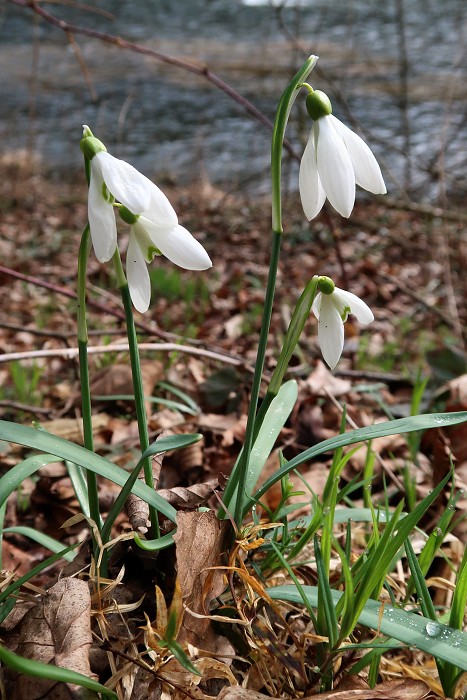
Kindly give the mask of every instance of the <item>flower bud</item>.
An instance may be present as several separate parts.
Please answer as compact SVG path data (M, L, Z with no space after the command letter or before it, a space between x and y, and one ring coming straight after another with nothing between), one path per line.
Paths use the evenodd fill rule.
M306 108L311 119L315 121L322 117L332 114L332 105L327 95L319 89L308 94L306 100Z
M323 294L327 295L331 295L335 289L335 285L332 279L326 276L320 276L318 279L318 288Z

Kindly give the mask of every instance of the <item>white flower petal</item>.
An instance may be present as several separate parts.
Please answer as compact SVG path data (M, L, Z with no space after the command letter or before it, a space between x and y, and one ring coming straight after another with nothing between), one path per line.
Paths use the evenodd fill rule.
M338 311L331 298L332 295L322 295L319 313L318 332L318 336L321 349L324 359L331 369L335 368L341 356L344 344L344 325Z
M355 199L355 174L349 154L343 140L334 127L329 115L320 118L317 122L318 133L317 144L317 164L319 176L326 195L333 207L343 216L348 218L352 211Z
M96 256L100 262L106 262L111 259L115 251L117 244L117 231L114 211L112 205L108 203L104 197L104 190L105 186L99 162L94 157L91 161L91 173L88 197L88 218L93 246Z
M155 184L151 183L152 185L149 204L144 211L144 216L158 226L171 227L178 225L178 218L176 213L170 202L166 196Z
M385 194L387 190L382 176L380 167L374 155L368 145L361 138L334 116L330 115L329 119L343 140L350 156L354 170L356 183L368 191L377 194Z
M320 312L321 300L323 296L322 292L318 292L312 304L312 310L317 319L319 320L320 314Z
M107 152L100 152L93 157L92 162L98 159L106 185L113 196L133 213L137 215L146 210L149 205L151 199L152 189L156 186L152 182L132 166L124 161L116 158Z
M131 229L126 259L126 269L130 295L135 308L142 313L146 312L149 306L151 293L150 279L146 263L135 236L134 232Z
M316 160L316 153L314 145L314 130L312 129L309 139L301 160L299 175L299 189L303 209L308 220L311 220L318 215L324 204L326 196L319 177Z
M135 237L141 252L146 262L147 263L151 263L155 255L159 255L160 251L148 232L148 223L144 216L140 216L131 228L132 233Z
M142 225L159 251L172 262L183 268L191 270L204 270L211 267L212 263L207 253L203 247L186 229L179 225L170 228L157 226L151 221L147 220L145 216L139 218L138 224Z
M343 304L345 306L350 308L350 313L356 317L360 324L366 325L374 320L374 316L371 310L366 303L353 293L337 288L335 288L332 296L337 297Z

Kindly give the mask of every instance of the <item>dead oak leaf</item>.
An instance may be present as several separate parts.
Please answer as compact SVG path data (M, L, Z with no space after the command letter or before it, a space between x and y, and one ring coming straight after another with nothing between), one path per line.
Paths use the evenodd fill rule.
M177 513L177 530L174 536L178 574L184 603L188 610L184 617L183 624L178 641L192 644L197 647L212 650L215 638L212 632L208 615L211 600L222 593L225 587L223 571L211 568L222 564L221 558L226 546L226 535L230 526L230 522L219 520L213 511L201 512L181 512ZM197 617L190 615L188 611L193 611Z
M90 624L90 613L91 603L88 585L84 581L74 578L63 578L52 587L33 608L28 611L22 620L17 653L21 656L78 672L88 677L92 677L89 660L89 651L92 640ZM33 700L51 698L58 700L75 698L79 697L78 686L60 683L52 680L19 675L14 686L12 700Z

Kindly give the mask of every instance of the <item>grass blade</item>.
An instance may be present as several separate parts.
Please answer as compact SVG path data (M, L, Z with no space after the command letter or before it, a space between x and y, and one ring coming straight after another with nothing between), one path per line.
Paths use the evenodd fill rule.
M182 434L180 435L172 435L161 438L155 441L142 455L136 466L128 477L113 505L107 517L101 533L102 540L105 544L110 536L112 526L122 509L139 476L143 463L147 458L164 452L189 446L201 440L201 434Z
M251 507L251 501L250 497L257 482L264 465L272 450L279 434L286 422L295 404L298 394L298 388L295 380L291 380L282 385L276 397L272 400L254 443L251 451L245 483L245 493L239 494L235 481L237 477L235 467L229 479L235 485L231 497L227 496L227 488L224 494L224 503L228 511L234 513L236 501L240 498L246 504L244 509L246 513Z
M90 513L87 482L84 474L82 468L71 462L66 459L65 463L70 479L82 513L88 517L90 517Z
M27 537L53 552L56 553L62 552L62 555L65 560L71 562L75 557L75 552L65 552L63 555L63 544L57 540L33 528L25 526L13 526L4 529L3 532L6 533L18 534Z
M344 446L391 435L429 429L435 427L445 427L467 421L467 411L450 413L428 414L408 417L364 427L327 439L296 456L264 482L261 487L255 494L255 499L259 500L269 489L273 485L293 469L319 455Z
M318 600L318 618L319 628L318 633L328 637L330 648L334 648L339 635L336 612L332 596L332 591L329 583L329 579L317 537L314 537L314 547L317 571L318 579L318 589L319 593ZM323 626L323 618L325 623Z
M397 508L382 534L378 544L368 558L361 570L359 577L362 583L357 590L355 605L355 614L357 618L370 595L376 597L383 583L393 559L425 512L436 499L452 476L451 471L418 505L414 510L403 518L399 519L402 504Z
M76 548L80 543L78 542L54 554L50 557L42 562L12 583L0 594L0 604L10 596L24 584L38 574L43 570L65 556L69 552Z
M101 694L114 700L118 700L117 696L114 692L97 682L77 672L66 669L50 664L46 664L33 659L28 659L20 656L10 651L4 647L0 645L0 660L6 665L19 673L30 676L53 680L60 682L78 685L79 686Z
M467 672L467 633L461 631L440 623L436 624L430 619L392 607L388 607L378 601L368 600L358 618L358 623L366 627L376 630L407 645L415 647L437 658L449 661ZM272 599L289 601L294 604L301 604L301 596L293 585L286 585L266 589L268 594ZM303 586L304 591L310 603L315 609L318 605L318 588L314 586ZM342 595L340 591L330 590L334 605L338 603Z
M462 495L462 490L455 493L451 493L447 505L440 518L437 525L430 534L418 558L418 564L425 577L435 557L437 550L445 538L451 521L454 515L456 503ZM408 600L412 594L414 589L414 583L411 577L407 585L407 592L406 599Z
M59 437L54 436L44 431L6 421L0 421L0 439L18 444L49 453L61 459L70 461L84 468L94 472L124 487L128 474L108 460L91 452L83 447ZM22 467L28 460L24 460L20 465L16 465L0 479L0 504L4 501L24 479L39 469L41 465L33 466L31 461L29 469ZM145 484L137 480L133 487L133 492L172 521L175 522L176 512L172 506Z

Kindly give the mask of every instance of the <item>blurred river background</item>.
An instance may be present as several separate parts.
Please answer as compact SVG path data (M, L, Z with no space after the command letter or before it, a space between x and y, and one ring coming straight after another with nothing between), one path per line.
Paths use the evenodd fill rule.
M315 88L325 89L333 102L334 113L365 136L381 163L388 188L393 195L408 193L420 202L460 205L466 193L467 139L467 2L460 0L306 0L283 2L260 0L98 0L91 6L44 2L45 10L75 25L105 32L208 68L243 95L272 121L280 94L308 54L314 53L321 57L309 80ZM241 105L200 76L86 36L73 35L85 70L80 69L76 51L62 30L46 22L27 9L2 0L0 18L1 101L0 106L1 155L12 162L22 152L34 168L58 178L75 176L82 163L79 143L83 124L88 124L114 155L127 159L151 178L188 185L201 175L219 188L267 194L270 131L247 114ZM310 130L302 101L296 101L287 136L299 154ZM297 162L286 159L284 175L292 189L297 187Z

